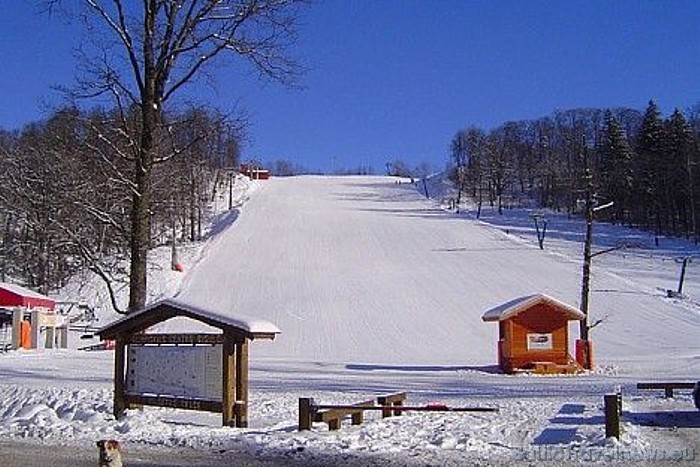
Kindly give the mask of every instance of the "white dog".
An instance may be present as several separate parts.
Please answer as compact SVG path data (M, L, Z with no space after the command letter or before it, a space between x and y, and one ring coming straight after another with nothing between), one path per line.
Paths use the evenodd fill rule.
M123 467L120 445L118 441L112 439L108 440L102 440L95 442L99 450L99 467Z

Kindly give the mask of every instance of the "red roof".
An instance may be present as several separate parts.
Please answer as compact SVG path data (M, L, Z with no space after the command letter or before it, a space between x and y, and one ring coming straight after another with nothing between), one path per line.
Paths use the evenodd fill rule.
M29 308L38 307L43 307L53 309L55 305L55 301L49 297L38 293L31 290L14 284L4 283L0 283L0 307L12 307L21 306Z

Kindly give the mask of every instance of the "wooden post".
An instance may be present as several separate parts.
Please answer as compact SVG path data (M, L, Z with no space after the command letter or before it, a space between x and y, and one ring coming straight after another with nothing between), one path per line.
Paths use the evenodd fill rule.
M386 408L382 410L382 415L381 413L382 418L387 418L392 416L393 414L393 410L391 409ZM387 405L386 398L382 397L378 397L378 405L385 406Z
M298 431L306 430L310 430L312 426L314 409L313 410L314 402L314 398L299 398L299 424Z
M403 402L406 397L406 393L397 393L393 394L377 397L377 404L381 406L389 406L396 407L395 409L387 408L382 409L382 418L392 417L392 415L399 416L402 414L400 407L403 406Z
M352 414L351 415L351 424L354 425L360 425L363 423L364 417L364 411L359 411Z
M236 407L235 415L236 421L236 427L244 428L248 426L248 355L249 351L247 338L241 338L236 344L235 356L236 370L236 397L235 401Z
M125 396L125 346L125 342L123 338L120 337L116 339L115 349L114 374L114 391L113 414L118 419L122 417L127 407Z
M225 331L222 348L222 369L223 373L222 378L222 422L223 426L234 426L236 421L235 416L236 388L236 374L235 343L231 334Z
M59 342L58 344L59 348L66 349L68 348L68 326L66 325L59 328Z
M621 398L620 394L608 394L604 396L605 426L606 438L613 437L619 439L620 435L620 403Z
M327 425L328 423L329 431L332 431L339 430L341 422L340 418L333 418L335 419L328 420Z
M12 331L12 349L15 350L19 349L21 345L21 326L23 319L23 310L19 309L15 309L13 312Z
M47 326L46 329L46 334L44 347L48 349L51 349L55 347L56 336L55 332L56 330L55 326Z
M40 314L39 310L32 310L30 315L31 333L31 344L30 348L35 349L39 348L40 328Z

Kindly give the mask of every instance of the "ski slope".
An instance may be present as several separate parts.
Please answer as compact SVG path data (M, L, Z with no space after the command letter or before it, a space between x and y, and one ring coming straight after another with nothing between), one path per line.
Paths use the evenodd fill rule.
M258 184L236 183L241 204L221 216L205 243L179 250L187 275L169 269L169 247L150 252L149 295L151 301L175 295L177 299L232 315L273 321L283 332L273 341L254 342L250 351L250 429L221 428L220 415L163 408L131 409L121 421L112 417L113 353L48 349L0 354L0 465L37 465L50 456L54 465L93 465L94 453L84 450L100 438L117 438L126 448L127 465L382 465L517 465L555 454L563 466L607 458L620 464L654 465L665 460L691 460L700 450L697 413L688 391L666 400L657 392L636 390L640 380L699 380L700 361L700 273L690 266L686 279L687 299L668 299L663 289L675 287L679 256L697 255L698 247L686 241L664 238L658 248L644 233L596 223L595 251L614 245L622 238L635 238L641 247L594 258L591 298L591 322L605 318L591 333L596 347L596 370L573 376L503 375L496 370L496 325L481 322L484 311L518 296L541 291L578 307L580 284L582 223L550 212L546 250L539 250L527 210L512 210L501 216L487 208L478 221L468 209L457 215L421 195L415 186L387 177L307 177L274 179ZM370 413L363 425L331 432L320 422L309 432L297 432L299 397L313 397L324 403L350 403L393 391L408 391L410 403L420 405L436 401L452 406L498 406L499 414L409 413L388 420ZM601 395L623 390L623 435L619 441L605 439ZM163 330L197 330L195 322L179 319L163 323ZM83 287L72 298L86 300L89 287ZM102 311L100 325L116 318ZM89 343L74 336L74 347Z
M578 246L558 251L540 250L536 243L494 226L446 211L436 203L422 196L413 185L387 177L303 177L269 179L255 191L234 224L210 241L203 256L185 280L177 298L222 312L265 318L280 327L283 333L273 342L254 346L255 356L303 362L374 365L493 365L498 326L480 321L485 310L519 296L543 292L578 307L580 299L581 255ZM597 361L602 364L626 362L631 370L653 371L658 361L664 373L700 374L700 313L669 299L650 284L593 265L590 323L604 317L604 322L593 330ZM578 334L578 323L571 323L572 339Z

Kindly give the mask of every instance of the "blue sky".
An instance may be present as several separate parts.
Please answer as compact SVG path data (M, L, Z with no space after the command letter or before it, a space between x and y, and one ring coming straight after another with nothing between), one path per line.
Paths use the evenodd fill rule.
M700 1L562 1L328 0L316 2L303 16L298 45L293 52L310 68L302 81L304 90L292 90L269 83L258 83L245 68L216 68L217 85L207 90L189 88L187 92L206 98L226 110L239 102L251 117L250 140L243 156L272 160L283 157L315 170L371 165L379 173L389 159L401 158L413 165L425 161L440 169L447 160L450 138L461 128L472 124L488 129L509 120L531 119L550 114L553 110L580 107L628 107L644 109L649 99L655 99L665 114L700 102ZM71 84L76 66L71 52L81 36L77 25L70 26L36 13L35 1L0 1L0 127L12 129L45 116L46 105L60 101L50 86Z

